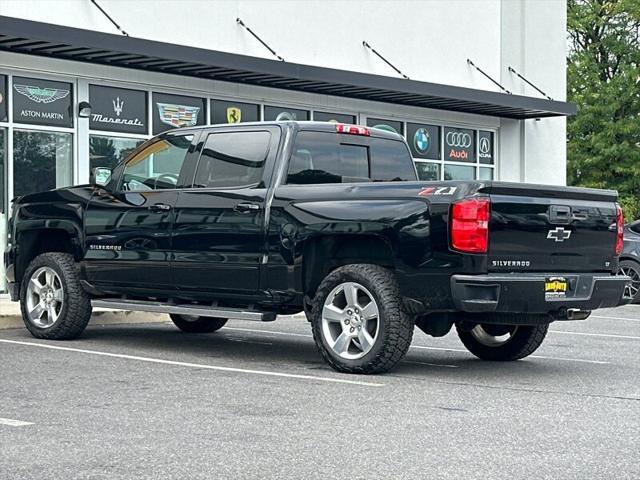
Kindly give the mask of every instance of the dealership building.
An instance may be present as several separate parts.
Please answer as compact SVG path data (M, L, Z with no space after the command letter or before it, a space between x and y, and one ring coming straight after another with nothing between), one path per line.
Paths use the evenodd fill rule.
M347 122L394 130L407 138L421 180L472 179L564 184L566 165L566 117L575 113L575 106L566 103L566 2L562 0L296 1L134 1L25 0L0 2L0 255L5 247L9 199L31 192L88 182L91 168L115 165L139 144L159 132L182 126L270 120L313 120ZM0 271L0 293L4 287L4 274Z

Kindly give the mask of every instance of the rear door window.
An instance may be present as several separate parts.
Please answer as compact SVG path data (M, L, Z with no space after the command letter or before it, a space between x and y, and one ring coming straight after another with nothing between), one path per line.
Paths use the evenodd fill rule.
M354 182L371 181L415 180L416 176L411 157L407 147L403 142L385 139L343 135L327 132L302 131L297 134L289 164L287 184L350 183Z
M195 173L194 188L236 188L256 186L260 184L262 180L263 171L268 153L271 139L271 133L267 131L241 131L237 132L230 132L212 133L207 138Z

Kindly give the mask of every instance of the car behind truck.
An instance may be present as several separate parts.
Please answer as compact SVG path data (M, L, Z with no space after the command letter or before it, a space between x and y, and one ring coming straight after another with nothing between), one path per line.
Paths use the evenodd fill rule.
M385 372L401 360L409 348L415 326L438 338L455 328L466 349L481 359L506 361L524 358L540 347L551 322L585 319L592 310L629 303L624 294L628 277L615 275L622 246L623 217L614 191L482 181L419 182L405 139L394 133L352 125L311 122L276 122L189 128L171 131L147 141L114 169L95 169L92 184L27 195L14 200L5 263L12 300L20 302L26 327L38 339L68 339L80 336L90 319L92 306L168 313L177 327L185 332L204 333L221 329L229 319L272 321L279 314L306 313L318 349L329 365L342 372L370 373Z

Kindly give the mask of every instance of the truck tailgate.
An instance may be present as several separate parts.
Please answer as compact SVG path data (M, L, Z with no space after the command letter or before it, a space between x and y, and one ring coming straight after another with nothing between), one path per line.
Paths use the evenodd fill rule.
M616 239L616 205L617 193L612 191L565 187L555 187L521 184L493 183L480 190L491 198L491 215L489 233L488 271L591 272L611 271L615 266L614 258Z

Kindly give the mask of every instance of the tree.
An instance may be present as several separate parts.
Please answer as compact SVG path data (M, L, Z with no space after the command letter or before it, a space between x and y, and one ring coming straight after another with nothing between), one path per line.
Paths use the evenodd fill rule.
M615 189L619 191L626 218L630 220L640 218L640 0L568 0L568 33L569 39L568 72L568 99L578 105L578 114L568 120L568 182L572 185Z

